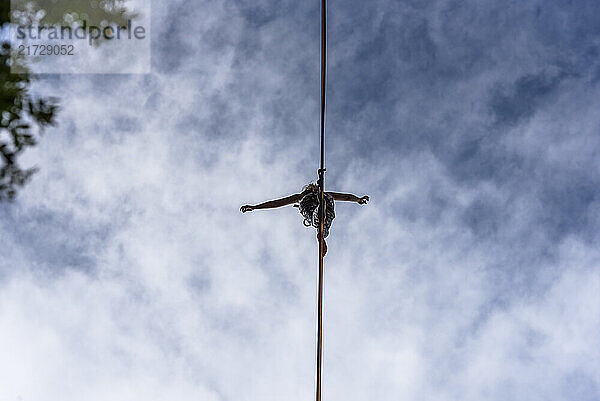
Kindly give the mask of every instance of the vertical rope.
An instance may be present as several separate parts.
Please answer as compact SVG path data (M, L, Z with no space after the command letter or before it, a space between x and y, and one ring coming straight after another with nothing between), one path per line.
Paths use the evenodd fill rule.
M318 320L317 327L316 388L316 401L321 401L322 397L322 364L323 342L323 296L324 262L323 258L324 240L323 236L324 228L325 211L324 192L325 154L325 119L326 97L326 0L321 0L321 7L322 24L321 29L321 98L320 109L321 113L320 118L320 155L319 182L319 219L320 223L319 230L319 261L318 284Z

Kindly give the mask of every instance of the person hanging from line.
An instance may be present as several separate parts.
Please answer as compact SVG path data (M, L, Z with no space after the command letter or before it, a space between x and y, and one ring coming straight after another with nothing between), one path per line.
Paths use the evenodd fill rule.
M273 200L254 205L245 205L241 206L240 211L244 213L255 210L276 208L292 204L297 207L304 218L304 225L308 227L312 226L317 228L317 241L319 241L319 233L320 223L319 218L320 214L319 205L319 182L315 183L310 183L303 188L302 192L283 198ZM369 201L369 196L356 197L356 195L343 193L331 192L324 192L325 214L323 232L324 238L327 238L332 222L335 217L334 205L334 201L344 201L355 202L362 205ZM327 246L325 240L323 240L323 257L327 251Z

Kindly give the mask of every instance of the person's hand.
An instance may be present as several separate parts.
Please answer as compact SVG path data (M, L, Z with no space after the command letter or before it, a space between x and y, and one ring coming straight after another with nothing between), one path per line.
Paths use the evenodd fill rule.
M362 204L366 204L369 200L370 199L368 195L367 197L366 195L362 197L358 200L358 203L362 205Z
M243 205L242 207L241 205L240 211L243 213L254 210L254 208L250 205Z

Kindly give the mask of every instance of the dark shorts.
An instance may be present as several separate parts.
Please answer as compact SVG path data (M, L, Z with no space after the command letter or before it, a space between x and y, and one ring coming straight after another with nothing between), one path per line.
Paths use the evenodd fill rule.
M305 195L299 202L299 210L304 218L304 224L307 226L312 226L317 228L317 236L320 226L319 215L320 217L319 203L319 193L312 192ZM335 218L334 203L332 196L327 193L324 194L325 206L325 216L323 232L325 239L329 234L329 230L333 220Z

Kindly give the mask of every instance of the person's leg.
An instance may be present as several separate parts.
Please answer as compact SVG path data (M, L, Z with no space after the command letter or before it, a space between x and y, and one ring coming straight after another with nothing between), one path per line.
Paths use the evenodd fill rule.
M327 252L327 245L325 240L323 240L323 256L325 256ZM320 240L320 236L318 230L317 232L317 241L319 244Z

